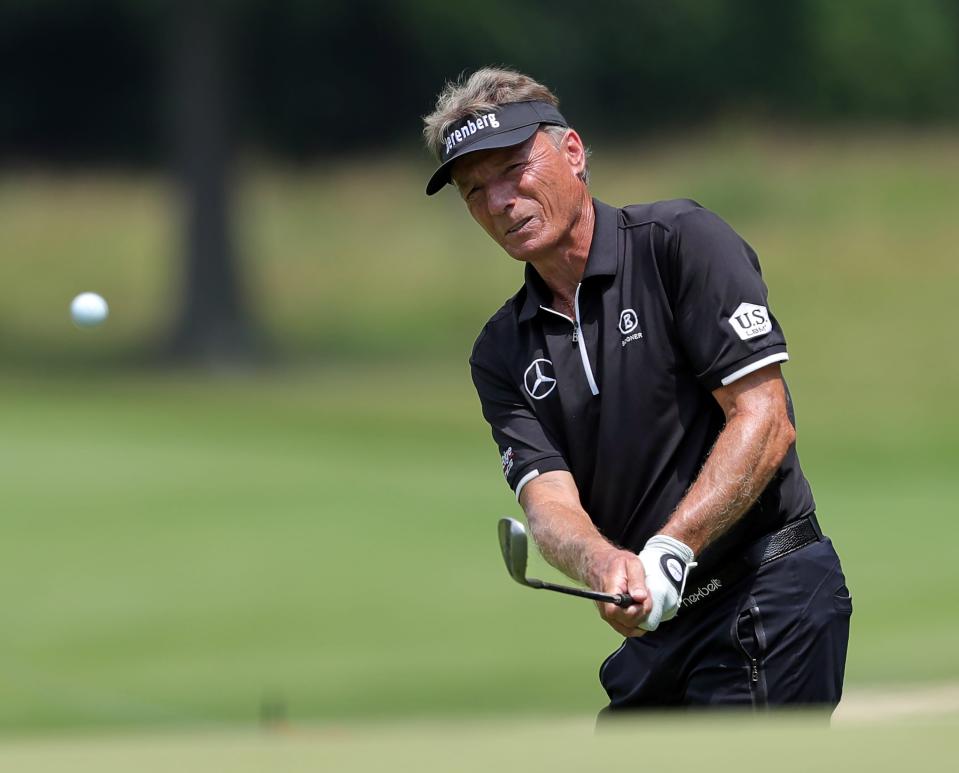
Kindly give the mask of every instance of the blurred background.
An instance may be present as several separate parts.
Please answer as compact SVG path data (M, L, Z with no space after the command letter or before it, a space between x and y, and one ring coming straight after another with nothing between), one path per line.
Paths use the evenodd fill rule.
M4 588L0 642L0 731L14 735L97 729L429 717L586 715L604 704L596 668L619 643L588 604L522 590L506 577L493 531L498 517L518 514L470 383L466 359L477 331L521 281L521 269L490 243L450 191L428 200L422 192L433 165L420 143L420 120L445 80L486 64L511 64L549 85L593 151L593 194L613 205L689 196L722 215L757 249L792 354L785 371L797 405L800 454L825 528L839 547L856 604L846 682L851 691L957 683L959 569L944 548L959 539L958 365L953 338L959 231L959 4L945 0L706 0L567 2L305 1L4 0L0 5L0 457L0 587ZM68 320L69 299L87 289L106 296L112 316L98 329L78 330Z

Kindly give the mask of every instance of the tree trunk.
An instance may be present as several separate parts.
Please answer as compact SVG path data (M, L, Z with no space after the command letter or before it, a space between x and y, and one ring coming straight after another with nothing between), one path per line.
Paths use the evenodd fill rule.
M235 150L232 117L232 87L230 75L228 3L216 0L175 0L168 9L173 13L167 41L170 60L173 158L181 209L184 257L178 313L168 351L177 360L213 366L239 364L250 360L255 351L252 326L242 285L232 229L233 178Z

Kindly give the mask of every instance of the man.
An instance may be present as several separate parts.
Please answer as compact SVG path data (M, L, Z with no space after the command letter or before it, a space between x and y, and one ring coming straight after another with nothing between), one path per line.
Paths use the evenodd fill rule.
M560 113L555 95L529 77L509 70L484 69L444 89L424 127L427 143L442 162L427 186L427 195L453 184L473 217L506 253L525 264L525 285L486 323L469 362L485 416L502 455L504 474L519 500L541 553L553 566L593 589L632 596L631 607L598 604L601 616L625 641L601 666L600 678L610 698L609 711L668 706L805 704L834 708L841 696L851 605L838 557L818 527L812 494L798 463L791 401L779 368L788 358L783 332L768 308L767 293L755 253L724 221L694 202L680 199L617 209L590 198L586 146Z

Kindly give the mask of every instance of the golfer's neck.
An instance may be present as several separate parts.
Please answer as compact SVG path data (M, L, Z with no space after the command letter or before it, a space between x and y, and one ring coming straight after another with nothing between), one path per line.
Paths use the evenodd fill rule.
M586 265L592 240L595 216L591 200L584 185L584 201L579 209L579 215L570 226L567 238L548 254L539 259L532 261L534 268L552 292L555 299L561 300L559 306L572 307L576 289L582 278Z

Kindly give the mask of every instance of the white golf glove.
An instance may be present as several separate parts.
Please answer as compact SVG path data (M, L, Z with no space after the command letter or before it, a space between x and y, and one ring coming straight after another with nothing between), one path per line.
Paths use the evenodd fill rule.
M677 615L689 570L696 566L692 550L679 540L668 536L656 535L648 540L644 548L638 555L644 567L646 584L652 604L652 609L647 617L637 626L647 631L655 631L661 622L668 621Z

